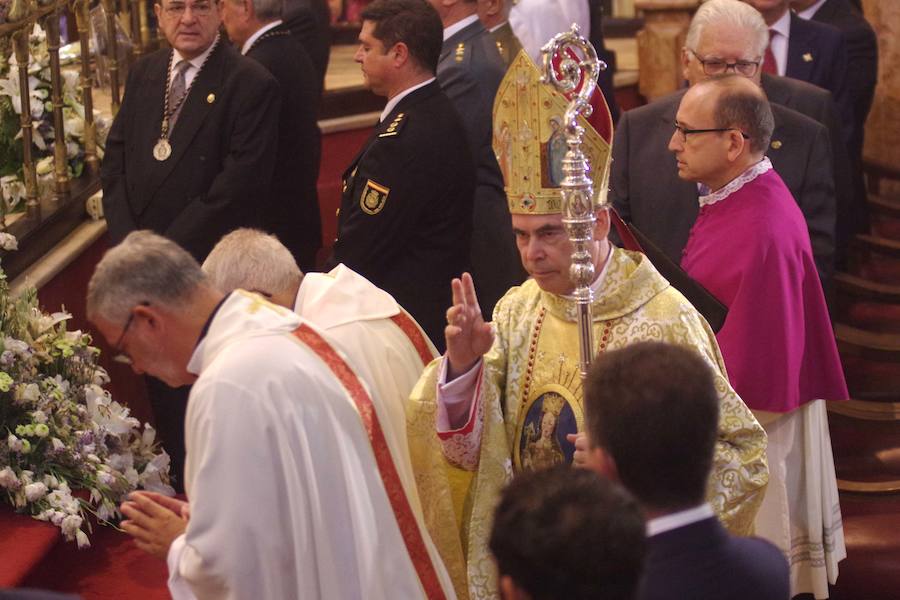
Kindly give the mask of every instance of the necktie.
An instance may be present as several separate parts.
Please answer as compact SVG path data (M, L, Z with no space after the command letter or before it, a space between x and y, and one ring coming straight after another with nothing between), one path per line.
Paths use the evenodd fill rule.
M778 73L777 64L771 48L772 37L778 33L773 30L769 30L769 43L766 48L762 68L762 72L777 75Z
M175 74L169 88L169 110L175 110L169 119L169 127L170 131L174 128L175 122L181 110L183 104L182 100L186 92L186 85L185 72L191 66L189 62L185 60L180 60L175 67Z

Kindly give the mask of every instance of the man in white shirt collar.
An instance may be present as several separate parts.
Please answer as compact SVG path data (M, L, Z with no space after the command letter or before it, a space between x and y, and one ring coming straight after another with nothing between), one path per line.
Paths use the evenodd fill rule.
M714 448L719 418L719 405L711 370L691 348L655 342L642 342L600 355L591 368L585 386L585 416L588 444L576 445L575 463L623 484L637 499L647 519L648 551L639 600L653 600L666 598L788 599L789 595L788 564L776 547L760 539L731 537L722 527L704 498L714 458Z

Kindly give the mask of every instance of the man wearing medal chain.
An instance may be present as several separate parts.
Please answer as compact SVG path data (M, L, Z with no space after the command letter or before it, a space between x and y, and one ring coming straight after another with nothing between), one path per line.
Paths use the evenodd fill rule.
M561 120L569 101L539 80L540 72L523 52L513 62L498 91L494 111L494 132L509 131L494 146L504 172L508 201L521 258L532 279L509 290L495 307L492 324L483 321L472 279L467 274L453 282L453 306L447 311L446 354L429 365L410 397L410 429L432 428L448 461L473 473L470 485L455 480L455 505L461 514L463 542L466 552L470 599L496 599L496 573L487 547L491 518L500 490L516 471L529 470L529 451L546 440L559 449L553 462L571 462L584 441L582 399L577 315L569 269L573 249L562 223L560 192L548 176L553 158L550 148L554 120ZM598 353L646 340L662 341L692 348L713 369L721 414L712 469L705 497L727 529L740 535L749 533L768 479L765 432L728 383L722 358L711 329L694 307L658 273L644 255L613 247L607 239L611 219L605 206L597 210L592 256L595 268L593 314L594 336ZM586 134L582 148L593 168L591 174L601 199L605 201L612 129L609 113L601 94L596 91L590 120L579 121ZM431 448L411 442L410 450L415 465ZM424 479L441 474L421 473Z
M211 0L163 0L153 6L161 29L172 49L161 50L138 60L129 71L123 102L109 133L101 171L104 210L112 243L117 243L133 230L148 229L171 239L201 261L222 236L237 227L258 225L258 208L267 197L274 166L280 98L277 82L261 65L242 56L217 35L221 20L217 4ZM188 388L174 390L148 377L149 396L156 415L161 441L172 456L177 485L182 485L184 409Z

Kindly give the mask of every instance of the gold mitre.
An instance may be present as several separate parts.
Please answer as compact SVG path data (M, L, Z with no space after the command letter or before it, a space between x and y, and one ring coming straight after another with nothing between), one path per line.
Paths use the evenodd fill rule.
M540 82L541 72L523 49L510 66L498 89L493 108L493 148L502 172L510 212L514 214L556 214L562 211L560 187L563 178L562 159L568 149L564 127L564 116L570 100L550 85ZM606 205L607 184L612 142L612 123L608 106L598 86L591 99L593 111L589 119L577 117L584 130L582 149L591 166L596 206Z

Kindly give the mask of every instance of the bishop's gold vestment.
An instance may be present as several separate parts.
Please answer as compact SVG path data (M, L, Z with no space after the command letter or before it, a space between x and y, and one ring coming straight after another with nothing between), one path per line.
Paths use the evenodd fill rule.
M470 599L497 598L495 568L487 546L494 507L500 491L515 471L552 464L565 454L565 433L583 429L582 392L578 364L579 355L575 301L542 291L532 279L510 290L495 307L493 322L496 334L494 345L484 358L472 420L481 426L469 424L450 436L441 435L444 453L453 461L455 450L475 444L477 462L461 518L461 538L466 555ZM732 533L748 535L768 481L765 432L728 383L723 360L710 327L691 304L660 275L643 255L613 248L607 272L593 304L594 336L599 352L616 349L640 341L663 341L692 347L714 368L721 413L713 468L706 497L723 523ZM430 364L414 390L410 404L410 443L415 462L425 465L436 444L422 433L428 418L433 432L440 358ZM417 473L417 479L440 478L444 473Z

